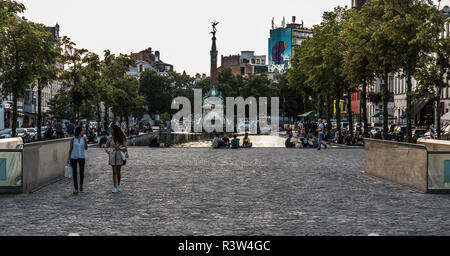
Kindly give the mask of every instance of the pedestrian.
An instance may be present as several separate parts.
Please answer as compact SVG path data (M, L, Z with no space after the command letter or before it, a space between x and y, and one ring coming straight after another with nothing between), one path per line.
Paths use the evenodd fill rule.
M218 134L215 134L212 142L212 148L219 148L220 144L220 140Z
M59 139L64 137L63 134L63 126L61 122L61 120L58 120L56 124L55 123L56 137Z
M112 133L111 137L106 144L106 148L105 149L109 156L109 165L111 165L113 170L113 181L114 189L111 191L114 193L120 192L121 172L121 167L126 164L127 149L127 145L128 141L127 137L119 125L113 124L111 128Z
M77 194L79 192L83 192L84 171L86 155L86 150L88 149L87 140L85 136L83 136L81 127L76 127L74 136L71 141L68 159L68 163L71 165L72 169L74 185L74 194ZM79 187L78 184L78 175L77 166L79 167L80 173L79 171L80 178Z
M240 146L240 139L238 139L236 135L233 135L233 139L231 141L231 148L234 149L238 149Z
M292 140L293 135L291 133L287 139L286 139L285 143L285 147L288 148L295 148L295 144Z
M324 128L325 128L323 123L321 119L319 119L318 122L318 129L317 127L318 135L318 150L321 150L321 146L323 143L326 149L327 147L326 142L325 144L322 140L324 136Z
M161 136L158 135L154 136L150 143L150 147L160 147L159 139L160 137Z
M243 139L243 143L242 147L245 148L250 148L252 147L252 143L250 141L248 134L248 132L246 132Z
M105 130L102 134L102 135L99 141L99 147L104 148L106 147L106 142L107 144L108 139L106 131Z

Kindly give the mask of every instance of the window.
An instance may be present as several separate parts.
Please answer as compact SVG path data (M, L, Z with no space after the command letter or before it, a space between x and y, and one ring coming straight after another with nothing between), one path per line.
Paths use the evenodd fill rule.
M255 59L251 59L251 63L254 64L255 64Z
M143 65L141 64L139 64L139 72L143 72Z
M240 71L241 75L243 75L244 77L245 73L245 67L240 67Z

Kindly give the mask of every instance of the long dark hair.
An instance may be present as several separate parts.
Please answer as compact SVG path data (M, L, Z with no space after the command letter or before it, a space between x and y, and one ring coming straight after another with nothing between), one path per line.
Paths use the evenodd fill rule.
M119 144L123 145L128 142L128 141L127 137L123 131L118 125L114 124L112 126L112 136L115 143L119 143Z
M82 128L83 127L79 126L77 128L76 126L74 133L74 137L78 139L80 135L82 132Z

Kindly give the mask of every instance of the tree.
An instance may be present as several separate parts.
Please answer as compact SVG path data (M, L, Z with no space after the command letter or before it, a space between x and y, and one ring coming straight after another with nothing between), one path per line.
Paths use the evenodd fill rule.
M449 86L448 80L446 79L450 73L450 37L445 37L440 33L444 33L444 26L447 21L447 18L436 6L429 4L426 9L426 21L419 28L418 37L415 42L428 46L420 52L419 61L417 69L414 76L417 80L419 84L419 88L417 89L416 96L434 95L435 103L435 126L437 134L437 138L440 139L441 135L440 123L440 98L442 93L442 89Z
M47 39L49 34L42 33L41 27L17 16L17 14L22 13L25 9L24 5L13 1L0 1L0 49L3 49L0 53L0 82L2 85L2 92L6 95L12 95L13 100L12 135L14 138L16 134L18 112L17 105L18 99L24 97L27 90L31 89L31 85L37 77L38 67L41 61L40 48Z
M366 29L368 24L368 19L364 16L352 10L350 20L344 24L344 29L341 35L345 45L344 60L344 65L343 72L347 81L356 88L360 87L360 102L362 113L360 113L362 124L364 137L368 137L367 98L367 85L374 82L374 72L369 64L367 52L368 50L368 43L371 38L371 31Z
M383 109L383 138L388 139L388 102L390 97L389 86L389 75L398 72L401 67L401 54L398 49L403 46L403 45L391 35L393 25L396 21L393 17L393 15L396 11L392 9L392 5L389 4L390 0L373 0L365 3L364 7L360 11L361 18L365 20L366 29L371 36L369 41L367 43L367 52L370 68L376 76L382 78L382 85L381 85Z
M66 93L61 91L53 97L48 103L49 109L46 114L48 114L57 118L62 119L68 119L71 117L70 106L70 100L71 102L70 96Z
M337 130L340 131L341 125L340 101L344 93L347 89L349 85L343 74L343 59L344 45L340 36L344 24L349 18L348 10L346 8L336 7L333 12L325 12L323 15L323 21L318 25L313 27L313 37L304 41L297 49L292 62L293 66L293 70L287 74L292 86L310 87L314 95L305 94L305 97L309 96L313 96L316 103L316 108L321 109L325 109L331 117L331 106L334 101L336 111L336 115ZM325 98L326 104L322 104Z
M171 98L170 89L171 83L167 77L160 75L156 72L147 70L142 73L139 82L140 80L139 94L144 96L148 108L151 113L160 114L171 111Z
M61 77L63 81L63 86L62 90L67 91L71 99L70 107L71 109L71 122L80 121L80 109L85 98L84 95L85 91L81 84L83 77L83 69L85 65L87 60L86 55L88 54L88 50L84 49L80 49L76 48L76 44L71 41L68 37L64 36L60 41L61 54L63 62L66 67L62 73Z
M36 41L37 47L37 52L36 52L39 56L35 67L36 69L36 78L38 96L37 97L38 102L37 123L37 130L40 131L42 124L42 90L51 82L57 79L58 73L60 72L60 68L57 62L59 58L59 51L56 45L56 41L46 27L37 23L35 26L36 33L41 34L39 35L43 40ZM41 134L39 131L37 134L37 139L41 141Z
M396 45L399 45L398 52L402 74L406 77L407 87L407 108L406 113L407 125L406 142L412 142L412 120L413 116L412 101L412 77L418 67L420 55L423 51L428 52L432 47L429 41L420 40L418 30L426 23L427 17L427 9L432 5L432 1L414 0L409 1L393 1L387 2L389 9L389 15L392 22L388 22L387 29L391 31L390 35L393 41L397 42Z

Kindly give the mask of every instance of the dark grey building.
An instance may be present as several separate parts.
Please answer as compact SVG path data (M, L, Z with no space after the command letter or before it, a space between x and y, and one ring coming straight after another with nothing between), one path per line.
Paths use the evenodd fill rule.
M357 8L355 9L360 10L366 1L367 0L351 0L352 4L352 8Z

